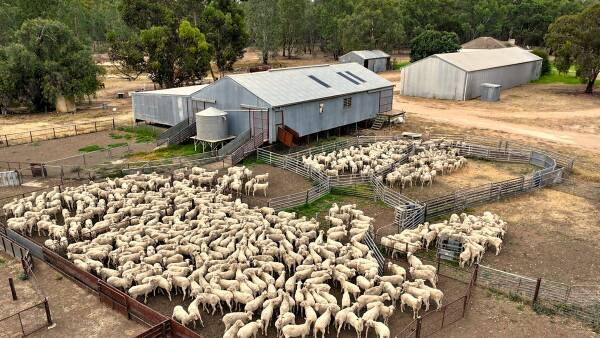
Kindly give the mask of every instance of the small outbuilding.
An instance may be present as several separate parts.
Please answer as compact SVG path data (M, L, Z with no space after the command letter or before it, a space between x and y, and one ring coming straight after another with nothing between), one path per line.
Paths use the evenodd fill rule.
M436 54L406 66L401 72L400 89L401 95L440 99L459 100L466 100L480 97L483 83L492 83L498 85L505 89L528 83L539 78L543 59L531 53L518 47L511 48L489 49L463 51L454 53Z
M191 123L195 118L195 113L206 108L206 105L202 102L193 102L191 98L196 93L200 91L208 85L197 85L190 86L132 93L132 104L135 121L145 121L149 123L158 124L166 126L173 126L187 119Z
M380 50L363 50L359 51L352 51L340 57L339 60L342 63L350 63L352 62L357 63L370 70L377 73L385 71L391 69L390 55Z

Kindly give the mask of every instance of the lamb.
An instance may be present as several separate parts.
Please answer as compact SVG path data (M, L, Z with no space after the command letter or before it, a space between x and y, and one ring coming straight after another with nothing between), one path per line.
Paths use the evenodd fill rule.
M415 298L415 297L408 293L405 293L401 295L401 312L404 312L404 308L405 304L409 305L413 310L413 319L416 319L417 316L422 304L422 298L420 297Z
M195 320L198 320L198 314L193 314L186 312L184 308L182 306L178 305L179 306L175 306L173 311L172 318L180 322L184 327L190 323L191 322L193 322L195 328Z
M430 294L427 290L412 286L409 282L405 282L402 286L402 287L405 292L410 294L416 297L420 297L425 305L425 311L429 311L429 302Z
M416 282L418 283L418 287L425 290L429 292L430 296L430 300L431 298L436 304L436 310L438 310L439 311L442 305L442 302L444 295L442 291L438 289L429 287L430 286L425 285L424 281L422 280L417 279Z
M245 324L240 320L238 320L227 330L225 332L223 336L223 338L237 338L237 335L239 331Z
M261 175L257 175L253 178L255 179L257 183L265 182L267 181L269 177L269 173L266 173Z
M294 313L288 312L279 315L278 319L275 322L275 327L277 330L277 336L280 336L281 330L284 326L291 324L295 324L295 317Z
M242 321L244 324L252 320L253 315L252 312L234 312L226 314L225 314L222 319L223 322L225 326L225 330L229 329L234 323L238 321Z
M264 183L255 183L253 187L253 196L255 196L255 193L262 190L264 193L265 198L267 195L267 191L269 184L268 182Z
M369 327L373 327L378 337L379 338L390 338L390 330L385 323L378 322L373 320L370 320L366 321L366 326Z
M150 282L146 284L138 285L133 286L129 288L128 292L134 299L138 296L140 295L144 295L144 303L146 303L148 294L154 291L158 283L156 280L150 280Z
M291 338L300 337L304 338L310 334L310 330L312 323L311 319L307 319L305 323L296 325L297 324L289 324L283 327L281 331L283 338Z
M245 325L238 330L237 334L237 338L249 338L251 337L256 338L256 335L259 330L262 326L262 320L260 319L253 322L251 322Z
M409 271L410 271L411 276L415 279L421 279L426 280L430 282L434 288L436 287L437 279L437 274L429 270L420 270L416 269L412 266Z
M328 330L331 320L331 316L332 308L330 305L321 316L319 316L315 322L314 328L313 332L315 337L316 338L318 333L321 332L323 338L326 332L326 330L328 334Z

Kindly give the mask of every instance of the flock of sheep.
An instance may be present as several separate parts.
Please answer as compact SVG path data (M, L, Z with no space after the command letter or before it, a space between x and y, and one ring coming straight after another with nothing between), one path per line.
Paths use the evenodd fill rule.
M314 170L323 172L328 176L337 176L345 173L358 174L366 176L379 172L397 162L408 152L411 146L410 142L403 140L390 140L372 143L365 146L361 145L338 150L327 153L323 152L315 155L302 156L302 162L304 166Z
M34 231L49 238L44 245L64 254L80 269L97 274L111 285L124 290L134 298L162 293L172 299L173 294L192 299L188 307L174 306L172 317L185 325L203 325L201 311L215 313L218 309L223 315L226 338L250 338L260 332L266 335L273 324L279 336L286 338L325 335L333 324L339 334L345 328L352 328L358 336L371 329L381 338L391 337L387 320L395 312L398 301L402 312L408 305L413 311L413 317L417 316L422 304L428 309L430 299L440 307L444 293L435 288L437 280L435 268L421 263L415 256L409 256L410 273L414 280L409 282L405 268L391 263L387 266L390 275L378 276L379 264L363 240L366 233L372 231L372 219L352 205L331 206L328 217L333 226L324 232L315 219L299 218L293 213L275 211L270 208L251 208L226 192L236 180L248 179L251 174L248 169L240 167L229 170L226 179L204 169L195 167L176 170L170 178L152 174L137 174L76 187L35 194L7 204L2 208L12 217L7 221L10 229L31 235ZM341 302L330 292L336 286L342 291Z
M386 175L385 180L390 187L399 187L403 190L407 185L411 187L415 184L421 183L421 188L425 185L431 185L437 175L442 175L451 173L463 167L467 162L466 158L458 155L459 150L455 148L441 149L436 147L432 147L409 157L409 162L402 164Z
M269 186L269 173L259 175L255 175L252 179L252 171L244 166L232 167L228 168L228 172L217 180L221 187L223 187L225 191L229 191L237 193L239 195L243 193L255 196L257 191L263 191L265 198L267 195L267 190ZM196 170L205 170L202 168L196 168Z
M479 263L488 247L493 247L496 255L500 254L504 236L507 230L507 223L500 219L498 215L485 211L482 216L468 215L464 213L460 215L452 214L449 220L434 224L425 223L418 226L414 229L406 229L398 234L383 237L381 242L388 250L392 249L392 257L397 253L413 254L423 249L428 250L430 245L436 241L453 240L462 244L462 251L459 256L459 263L462 268L467 264L471 265L475 262Z

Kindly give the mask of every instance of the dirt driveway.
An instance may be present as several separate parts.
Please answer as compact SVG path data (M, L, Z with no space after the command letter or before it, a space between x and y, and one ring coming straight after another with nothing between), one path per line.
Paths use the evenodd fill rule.
M600 94L589 95L583 93L583 85L545 84L527 84L503 91L500 102L483 102L477 99L466 101L439 100L402 96L396 93L394 97L394 108L407 111L411 116L468 128L488 129L528 137L540 139L558 144L574 146L600 153ZM398 86L400 80L399 72L386 72L381 75Z

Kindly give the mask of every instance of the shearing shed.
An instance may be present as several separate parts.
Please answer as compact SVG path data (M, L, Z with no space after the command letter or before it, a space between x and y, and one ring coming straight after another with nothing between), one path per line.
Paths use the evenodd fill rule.
M357 63L372 71L377 73L385 71L391 69L390 55L380 50L362 50L360 51L352 51L346 54L342 55L338 60L342 63Z
M401 75L400 91L401 95L440 99L465 100L476 98L481 95L481 84L488 83L501 85L504 90L538 79L541 71L542 59L531 53L518 47L509 48L463 51L454 53L436 54L416 62L404 68Z
M168 126L173 126L186 119L193 122L195 113L202 110L206 107L204 102L193 102L191 99L192 95L206 87L208 85L196 85L191 86L132 93L132 104L135 121L141 121Z
M376 114L392 110L393 93L393 84L371 71L355 63L340 64L276 69L260 72L228 75L192 95L192 101L205 103L228 113L228 128L231 135L239 135L251 129L253 135L263 134L265 142L277 142L278 131L291 130L297 138L375 118Z

